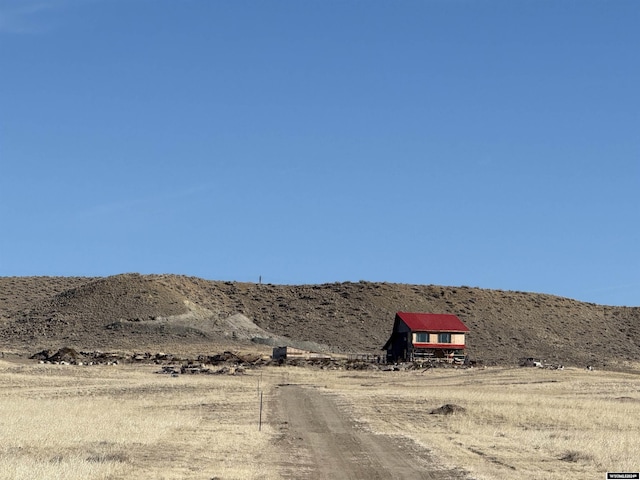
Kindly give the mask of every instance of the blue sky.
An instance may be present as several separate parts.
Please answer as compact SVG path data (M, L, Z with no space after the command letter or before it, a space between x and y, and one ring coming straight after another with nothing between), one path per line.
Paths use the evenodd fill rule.
M209 279L295 284L361 280L477 287L548 293L601 304L640 306L640 1L589 0L252 1L179 0L0 0L0 275L71 275L104 276L126 272L187 274Z

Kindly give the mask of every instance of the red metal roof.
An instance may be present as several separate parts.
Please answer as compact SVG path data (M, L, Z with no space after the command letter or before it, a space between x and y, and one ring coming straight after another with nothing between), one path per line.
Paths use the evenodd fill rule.
M416 313L408 312L397 312L396 317L403 321L412 331L441 332L468 332L469 329L456 315L450 314Z

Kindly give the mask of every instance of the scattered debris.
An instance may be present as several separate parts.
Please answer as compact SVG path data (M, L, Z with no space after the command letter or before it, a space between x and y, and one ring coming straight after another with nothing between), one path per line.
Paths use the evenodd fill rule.
M133 364L153 364L162 366L157 373L174 375L195 374L218 374L241 375L247 370L264 366L281 366L285 365L319 369L323 370L398 371L427 370L433 368L471 368L476 364L460 365L433 361L427 362L408 362L396 364L380 363L375 355L370 360L360 357L350 357L343 355L316 354L309 356L304 355L275 359L255 353L239 353L228 351L219 354L203 355L189 358L162 352L157 353L143 352L126 353L93 351L94 352L77 351L72 348L65 347L55 351L47 349L34 354L29 358L45 364L54 364L83 366Z
M593 459L590 455L576 451L572 450L570 451L566 451L563 455L559 457L559 460L567 462L575 463L579 461L589 461Z
M163 363L179 361L182 359L162 353L153 354L149 353L138 353L128 354L113 352L107 352L95 351L91 352L81 351L76 351L74 348L64 347L56 351L48 349L42 350L28 358L37 360L41 363L50 364L65 364L82 366L101 365L117 365L123 363Z
M535 367L542 368L542 361L538 359L536 359L532 357L524 357L526 358L521 358L519 361L519 365L522 367Z
M245 373L245 369L239 366L224 366L218 369L212 369L203 364L185 364L179 367L174 365L169 365L163 366L161 370L155 373L166 374L176 377L175 376L188 374L189 375L205 374L222 375L241 375Z
M519 365L522 367L532 367L543 368L553 370L563 370L565 365L559 364L551 364L545 363L541 360L529 357L519 359Z

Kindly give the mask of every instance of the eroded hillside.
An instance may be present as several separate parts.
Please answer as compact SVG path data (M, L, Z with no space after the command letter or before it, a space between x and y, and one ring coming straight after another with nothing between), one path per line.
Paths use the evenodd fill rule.
M212 281L183 276L125 274L105 278L57 277L0 277L0 340L2 348L20 351L66 346L82 349L124 350L141 349L205 351L216 348L258 345L250 339L264 343L313 342L313 346L337 352L378 352L389 336L396 310L457 314L470 327L468 342L470 357L487 363L514 364L519 357L534 356L554 363L602 365L640 360L640 308L602 306L544 294L451 287L362 282L293 286Z

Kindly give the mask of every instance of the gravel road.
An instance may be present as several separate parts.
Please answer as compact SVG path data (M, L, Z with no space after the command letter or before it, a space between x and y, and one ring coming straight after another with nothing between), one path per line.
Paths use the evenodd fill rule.
M314 387L294 385L281 385L272 406L281 434L278 441L282 454L281 471L283 478L308 479L416 479L461 480L465 478L461 471L448 469L438 466L428 451L409 439L375 434L359 426L337 403L335 397Z

